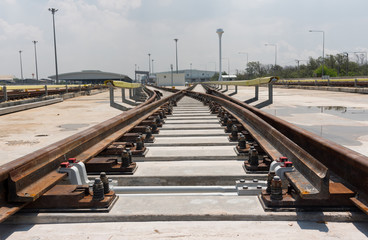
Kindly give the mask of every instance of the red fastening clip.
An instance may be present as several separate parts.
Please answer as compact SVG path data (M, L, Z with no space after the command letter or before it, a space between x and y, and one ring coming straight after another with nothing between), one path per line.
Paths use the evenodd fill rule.
M70 163L76 163L77 162L76 158L69 158L68 161Z
M293 165L293 163L289 161L285 162L284 163L284 167L292 167Z
M60 165L60 167L64 168L68 168L70 166L69 162L62 162Z
M285 162L289 159L286 157L280 157L279 160L279 162Z

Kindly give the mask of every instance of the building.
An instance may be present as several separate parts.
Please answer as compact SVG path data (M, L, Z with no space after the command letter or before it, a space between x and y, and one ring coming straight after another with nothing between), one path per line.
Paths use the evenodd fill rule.
M60 74L58 75L59 79L59 81L74 84L102 84L107 80L117 80L129 82L133 82L131 81L133 80L126 75L116 73L104 72L97 70L84 70L80 72L73 72ZM48 77L55 80L57 78L56 77L57 76L53 75Z
M184 85L185 83L202 82L208 81L218 72L213 71L199 70L191 69L188 69L184 70L179 70L177 75L184 74ZM170 81L170 86L171 84L171 72L162 72L160 73L155 73L156 77L157 78L159 78L157 76L161 76L160 80L166 80L161 78L165 75L168 76ZM158 85L163 86L162 83L164 82L158 83L159 79L157 79L156 80L156 84L160 84ZM173 71L174 76L175 75L177 71Z
M10 84L16 82L14 81L15 77L16 76L10 75L0 75L0 84Z
M177 73L179 74L169 72L165 72L163 73L156 73L155 76L156 74L155 82L157 86L185 86L186 81L185 78L185 73Z

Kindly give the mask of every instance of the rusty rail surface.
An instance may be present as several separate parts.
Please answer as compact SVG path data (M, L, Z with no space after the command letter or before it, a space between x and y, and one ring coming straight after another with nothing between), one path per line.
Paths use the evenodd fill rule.
M209 93L232 102L253 113L276 129L298 145L327 167L331 171L353 186L354 190L358 192L359 196L356 198L362 200L363 202L368 203L368 157L354 151L338 144L294 125L290 123L242 102L205 86ZM360 208L367 212L368 209L361 204L358 203ZM351 200L357 202L357 200Z
M260 143L262 146L274 160L282 156L288 157L294 164L296 168L307 180L304 184L293 185L303 199L327 199L329 196L329 172L327 168L307 152L301 148L272 126L250 111L228 100L213 95L187 91L186 94L192 97L205 101L213 101L219 104L227 110L232 113L243 121L243 125L250 126L246 128L253 136L258 135L268 142ZM277 152L275 154L274 148ZM299 173L298 177L301 177Z
M128 111L74 135L8 163L0 166L0 222L4 220L11 215L18 211L27 204L34 201L52 187L66 175L56 171L60 164L68 158L78 156L81 161L87 161L104 149L109 144L122 136L140 122L149 116L158 108L170 100L176 100L184 95L181 91L170 96L154 102L157 94L153 93L150 99L139 107Z
M150 95L150 99L135 108L81 132L4 165L0 166L0 222L15 213L28 204L33 202L58 183L66 174L55 171L66 158L74 157L83 162L87 162L101 152L110 144L120 138L152 114L167 102L172 100L176 101L185 95L198 99L204 102L216 102L227 111L233 114L238 120L256 139L273 160L282 156L288 157L294 164L297 171L285 175L302 199L316 199L323 200L328 199L330 193L329 188L330 170L353 186L363 195L363 201L368 188L367 184L368 172L366 157L306 131L275 117L206 87L209 94L205 94L191 91L193 87L182 91L171 89L174 93L170 96L157 100L158 97L155 92L146 89ZM358 198L351 200L359 205ZM348 172L354 171L354 176ZM362 182L358 182L359 177Z

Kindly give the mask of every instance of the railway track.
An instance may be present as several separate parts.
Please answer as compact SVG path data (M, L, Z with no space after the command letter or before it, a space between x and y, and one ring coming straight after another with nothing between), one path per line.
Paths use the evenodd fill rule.
M337 211L359 214L359 209L367 214L368 176L368 158L334 143L324 139L222 94L206 86L196 86L182 91L170 89L171 92L146 90L150 99L135 108L84 131L0 167L0 221L27 221L31 218L37 222L52 222L49 217L60 220L60 212L73 212L73 217L63 221L100 221L98 215L110 220L132 221L153 220L200 220L212 215L214 219L243 219L247 215L240 208L263 210L257 219L269 219L275 214L271 211ZM49 212L36 218L25 212ZM108 188L105 175L99 176L104 171L111 180ZM179 209L187 213L180 216ZM114 217L109 216L107 212L112 212ZM88 176L83 174L85 168Z
M7 101L12 101L30 98L37 98L50 95L57 95L64 94L72 92L89 91L96 89L100 89L102 87L100 86L83 86L79 87L74 87L58 89L50 89L46 90L42 89L23 91L24 90L18 90L8 91L6 94ZM0 90L0 101L4 101L4 92Z

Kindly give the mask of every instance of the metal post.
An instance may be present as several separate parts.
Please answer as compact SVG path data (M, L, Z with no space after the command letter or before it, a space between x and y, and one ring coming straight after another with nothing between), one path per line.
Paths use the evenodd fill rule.
M149 60L149 69L148 78L149 80L149 76L151 72L151 62L150 58L151 54L149 53L148 52ZM148 80L147 79L147 81L148 81Z
M68 92L68 85L65 85L66 91L67 94Z
M35 61L36 73L36 80L40 79L38 77L38 71L37 58L37 54L36 43L39 41L34 41L36 40L32 41L34 44L35 57Z
M237 85L234 85L235 89L235 91L227 95L232 96L236 94L237 94Z
M25 79L23 78L23 74L22 59L22 54L21 56L22 51L21 50L19 51L20 57L20 62L21 76L21 80Z
M268 86L269 99L268 100L269 104L272 104L273 102L273 84L271 83L269 83Z
M222 34L224 33L223 29L217 29L216 33L218 34L219 38L219 76L218 81L222 81L222 58L221 43Z
M44 86L45 90L45 95L47 98L48 94L48 90L47 85Z
M126 101L125 100L125 88L122 88L121 90L122 98L122 102Z
M173 39L175 40L176 50L176 72L178 75L178 56L177 45L178 39L176 38L177 39Z
M171 66L171 85L173 88L173 64L171 64L170 68Z
M108 85L109 87L109 91L110 95L109 93L110 97L110 106L113 107L114 105L114 90L113 86L109 83Z
M54 47L55 63L55 67L56 75L55 79L56 83L59 83L58 74L58 70L57 57L56 40L55 23L55 21L54 16L56 11L57 13L58 9L52 8L47 9L50 11L51 11L52 15L53 23L53 31L54 43Z
M258 100L259 96L259 87L257 84L255 87L255 100Z
M2 87L3 93L3 97L4 95L3 100L4 102L8 101L7 89L5 85Z

